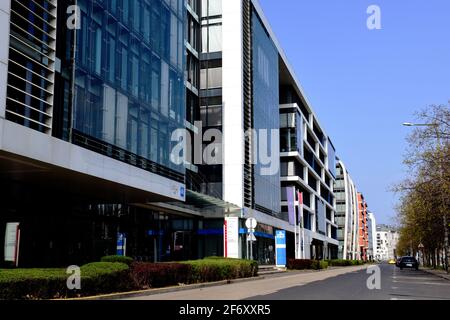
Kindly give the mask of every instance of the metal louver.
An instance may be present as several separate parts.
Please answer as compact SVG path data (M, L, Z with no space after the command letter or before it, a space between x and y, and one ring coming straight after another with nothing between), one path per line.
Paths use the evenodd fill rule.
M252 93L252 46L252 32L251 19L252 5L250 0L243 0L243 48L244 52L243 59L243 73L244 111L244 130L246 131L253 128L253 112L252 108L253 104ZM253 208L254 204L254 196L253 167L252 162L253 140L250 136L245 142L245 153L244 176L244 204L246 207Z
M6 110L6 119L47 134L51 134L52 124L54 89L55 67L56 33L56 14L57 0L11 0L10 38Z

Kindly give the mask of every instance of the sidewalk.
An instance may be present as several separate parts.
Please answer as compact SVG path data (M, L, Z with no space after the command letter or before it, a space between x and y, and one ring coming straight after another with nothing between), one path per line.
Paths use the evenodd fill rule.
M420 269L426 272L442 278L448 280L450 280L450 274L447 274L446 271L442 270L438 270L430 268L422 268Z
M342 267L318 271L302 271L298 272L294 271L272 276L267 276L257 281L245 281L237 282L225 285L218 285L180 291L175 291L164 293L152 293L123 296L109 296L108 299L148 300L240 300L252 297L256 295L265 295L273 293L286 288L305 285L309 283L323 280L345 274L365 270L368 266L355 266L353 267Z

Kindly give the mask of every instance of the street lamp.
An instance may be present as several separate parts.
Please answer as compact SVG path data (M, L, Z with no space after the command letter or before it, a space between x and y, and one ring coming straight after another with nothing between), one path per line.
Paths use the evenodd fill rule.
M444 235L444 244L445 266L447 273L449 273L448 262L449 237L448 230L448 226L446 210L444 208L443 213ZM440 134L439 129L439 125L436 123L414 124L416 123L405 122L402 126L411 127L434 127L436 133L438 152L441 159L442 155ZM440 177L441 181L444 181L442 161L439 159L439 165ZM445 199L443 197L441 206L441 208L444 204ZM442 192L442 198L443 194Z

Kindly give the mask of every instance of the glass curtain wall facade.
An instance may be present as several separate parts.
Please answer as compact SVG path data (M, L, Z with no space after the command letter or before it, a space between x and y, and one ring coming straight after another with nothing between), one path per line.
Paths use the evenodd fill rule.
M278 61L279 57L277 48L262 24L257 13L253 11L252 15L253 75L253 120L254 128L257 133L259 149L258 152L263 151L267 151L267 155L271 155L278 163L272 164L275 168L279 168L279 130L280 126L278 114L279 114L279 76ZM254 167L254 198L255 208L263 212L269 213L278 216L280 211L280 178L279 169L276 173L264 174L264 171L267 166L261 162L261 159L255 153L254 157L258 160ZM266 150L261 147L265 142L267 146ZM272 143L275 142L275 148L271 149ZM276 133L272 140L272 130Z
M75 142L82 143L88 139L94 139L90 144L102 145L102 149L114 149L117 158L128 158L128 162L143 167L156 164L184 175L184 165L175 165L170 159L170 152L174 144L170 140L171 134L175 129L184 128L185 112L185 95L184 76L185 46L184 48L186 11L184 0L110 0L106 1L86 0L76 1L81 10L81 28L76 32L75 70L75 89L73 103L73 123Z

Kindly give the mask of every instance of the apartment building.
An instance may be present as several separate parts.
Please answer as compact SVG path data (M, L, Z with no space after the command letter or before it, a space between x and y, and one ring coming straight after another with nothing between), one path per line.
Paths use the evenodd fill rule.
M377 229L376 223L376 219L374 213L370 212L368 212L367 220L368 224L368 247L367 252L368 260L372 261L373 260L375 259L376 251L376 247L377 243L376 238L376 227Z
M358 230L359 222L359 217L357 197L357 190L353 181L343 161L338 159L336 166L336 181L334 185L334 190L336 197L336 223L338 226L338 231L337 236L339 243L339 259L357 259L358 253L357 247L359 234Z
M376 229L376 246L375 259L383 261L387 261L391 259L396 259L397 257L396 249L399 238L399 233L394 227L386 225L378 225Z
M368 259L368 255L367 251L369 247L369 237L368 214L368 206L362 193L358 192L357 196L358 208L358 250L357 259L367 261Z

